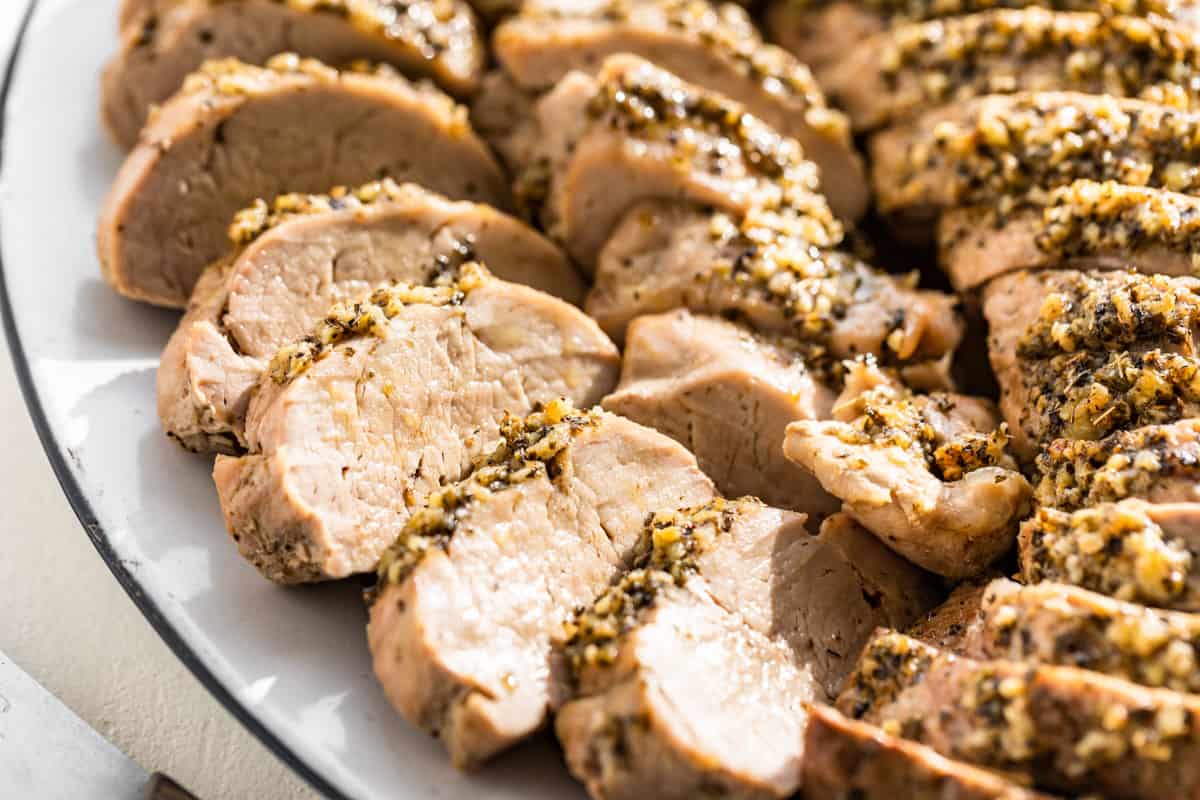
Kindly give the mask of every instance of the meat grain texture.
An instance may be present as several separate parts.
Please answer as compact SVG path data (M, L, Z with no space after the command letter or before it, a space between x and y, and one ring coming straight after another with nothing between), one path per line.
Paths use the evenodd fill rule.
M244 449L244 422L251 391L277 349L309 333L335 303L352 302L395 282L423 284L478 257L499 278L532 286L573 303L580 301L584 283L575 269L552 243L518 221L486 205L450 200L413 184L399 185L389 179L328 195L286 195L241 211L232 227L234 241L231 253L204 271L193 294L187 311L165 349L157 376L158 410L166 433L192 451L236 454Z
M362 60L390 65L415 79L428 78L458 97L475 90L487 58L477 21L469 6L460 0L408 3L411 12L397 19L395 7L385 0L336 0L316 4L304 0L137 0L122 7L120 47L103 72L101 83L101 111L104 122L118 143L130 149L146 134L141 132L154 107L165 102L191 74L206 61L231 58L259 66L280 53L291 52L341 68Z
M575 608L593 600L631 560L644 517L656 508L705 503L716 491L686 451L672 440L627 420L601 412L580 412L555 405L548 412L506 422L499 446L462 481L434 497L430 506L412 519L389 549L380 566L381 587L372 608L368 634L376 672L390 701L407 720L439 737L458 766L474 766L537 731L566 696L564 675L554 662L553 648Z
M210 62L188 78L181 90L155 112L138 145L123 164L102 209L98 230L98 252L104 277L115 289L132 298L174 308L184 307L203 269L227 252L227 232L235 214L258 199L293 192L321 194L338 185L357 185L385 177L417 182L450 198L484 202L503 210L511 205L508 185L496 161L465 120L465 111L437 89L411 83L387 67L342 71L293 56L279 56L262 69L231 60Z
M467 264L454 282L435 287L398 286L378 291L369 301L337 311L311 336L280 351L256 388L246 417L246 455L217 457L214 474L227 526L243 555L271 580L287 583L333 579L371 570L427 493L461 477L473 458L494 446L504 413L522 414L562 396L586 408L596 403L615 386L619 362L616 349L591 320L570 305L532 289L494 279L476 264Z

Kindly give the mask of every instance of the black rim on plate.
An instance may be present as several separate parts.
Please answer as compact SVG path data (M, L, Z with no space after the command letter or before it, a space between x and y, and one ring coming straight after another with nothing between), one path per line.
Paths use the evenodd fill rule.
M49 424L18 332L8 291L3 255L0 251L0 313L13 365L29 415L54 473L70 505L96 549L120 584L160 637L178 658L217 700L277 757L327 797L341 799L347 797L304 762L218 680L191 647L165 617L154 600L149 597L112 548L107 536L82 488L71 471L64 451ZM3 151L9 118L8 100L19 60L38 1L29 0L9 57L0 91L0 177L3 177Z

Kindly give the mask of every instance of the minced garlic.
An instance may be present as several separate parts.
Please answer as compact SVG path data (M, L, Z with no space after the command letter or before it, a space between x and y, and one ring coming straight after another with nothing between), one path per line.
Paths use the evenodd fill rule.
M275 227L293 218L363 208L382 202L412 202L429 195L428 191L413 183L398 184L389 177L353 188L335 187L326 194L306 194L292 193L278 196L269 204L261 198L256 200L253 205L237 213L229 229L229 236L234 245L245 246Z
M500 441L492 451L476 460L466 478L430 495L423 506L412 514L394 543L381 556L377 569L379 583L400 583L410 574L431 549L448 547L462 518L472 502L518 485L539 476L558 482L564 474L566 454L574 437L584 430L600 424L599 411L579 411L568 400L559 398L523 418L506 416L500 426Z
M1163 607L1194 608L1200 600L1200 589L1192 575L1195 556L1186 542L1169 536L1147 514L1145 505L1133 499L1068 513L1044 507L1021 526L1021 571L1028 582L1055 581L1072 584L1123 600L1140 602Z
M1099 441L1067 439L1055 440L1037 456L1036 467L1040 479L1036 487L1037 500L1042 504L1070 511L1083 507L1134 497L1148 498L1155 490L1169 482L1200 483L1200 423L1182 422L1169 426L1147 426L1114 433Z
M305 372L315 363L326 357L337 344L356 336L386 337L387 322L397 316L403 308L413 305L428 305L441 306L460 305L469 293L484 284L491 276L479 262L468 262L435 276L428 285L399 283L376 290L364 301L351 305L337 304L316 327L314 333L299 341L281 348L269 364L267 373L277 384L286 384Z

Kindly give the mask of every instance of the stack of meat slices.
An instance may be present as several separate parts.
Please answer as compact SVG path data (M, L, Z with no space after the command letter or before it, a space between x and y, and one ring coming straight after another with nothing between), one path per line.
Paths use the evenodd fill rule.
M781 4L768 15L781 40L792 42L868 142L877 207L914 239L936 239L942 268L969 303L978 304L989 327L988 354L1001 390L999 409L1015 455L1034 486L1035 512L1020 526L1017 579L969 584L910 635L880 630L865 650L826 727L809 729L814 740L834 729L841 748L859 731L872 731L890 755L901 740L1002 775L1039 791L1121 798L1200 797L1198 657L1198 419L1200 415L1200 282L1196 281L1200 55L1193 3L902 3L853 3ZM862 773L870 748L866 732L846 760ZM796 436L820 425L798 421L788 431L789 452ZM1009 796L976 784L965 797ZM918 538L923 545L937 528L923 524ZM873 798L886 780L871 772ZM829 47L836 26L842 47ZM797 451L816 466L821 456Z
M1200 443L1194 271L1200 59L1187 4L981 3L792 4L767 16L803 58L762 41L745 9L698 0L485 4L497 69L484 76L489 54L474 11L459 0L127 0L121 50L104 78L104 113L118 141L133 148L103 210L97 243L104 277L126 297L186 311L160 365L157 402L165 433L192 451L211 455L224 522L241 554L268 579L286 585L374 574L368 640L380 683L399 714L442 740L457 766L477 766L553 722L569 767L595 797L1036 797L1038 791L1198 797L1195 686L1200 545L1191 523ZM879 207L916 239L938 237L944 269L993 324L988 350L1002 387L1001 404L956 393L949 367L965 331L954 297L873 267L846 239L869 197L852 131L869 137ZM1017 544L1023 585L985 580ZM972 581L906 637L941 598L941 579Z

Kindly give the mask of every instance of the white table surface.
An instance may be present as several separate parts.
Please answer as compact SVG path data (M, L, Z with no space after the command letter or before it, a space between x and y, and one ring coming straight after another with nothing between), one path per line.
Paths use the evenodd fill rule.
M124 593L87 539L60 491L29 420L9 359L6 342L0 354L0 609L0 649L148 771L166 771L205 800L221 798L311 798L317 796L233 719L174 657ZM0 48L6 62L9 43L25 6L24 0L0 0Z

